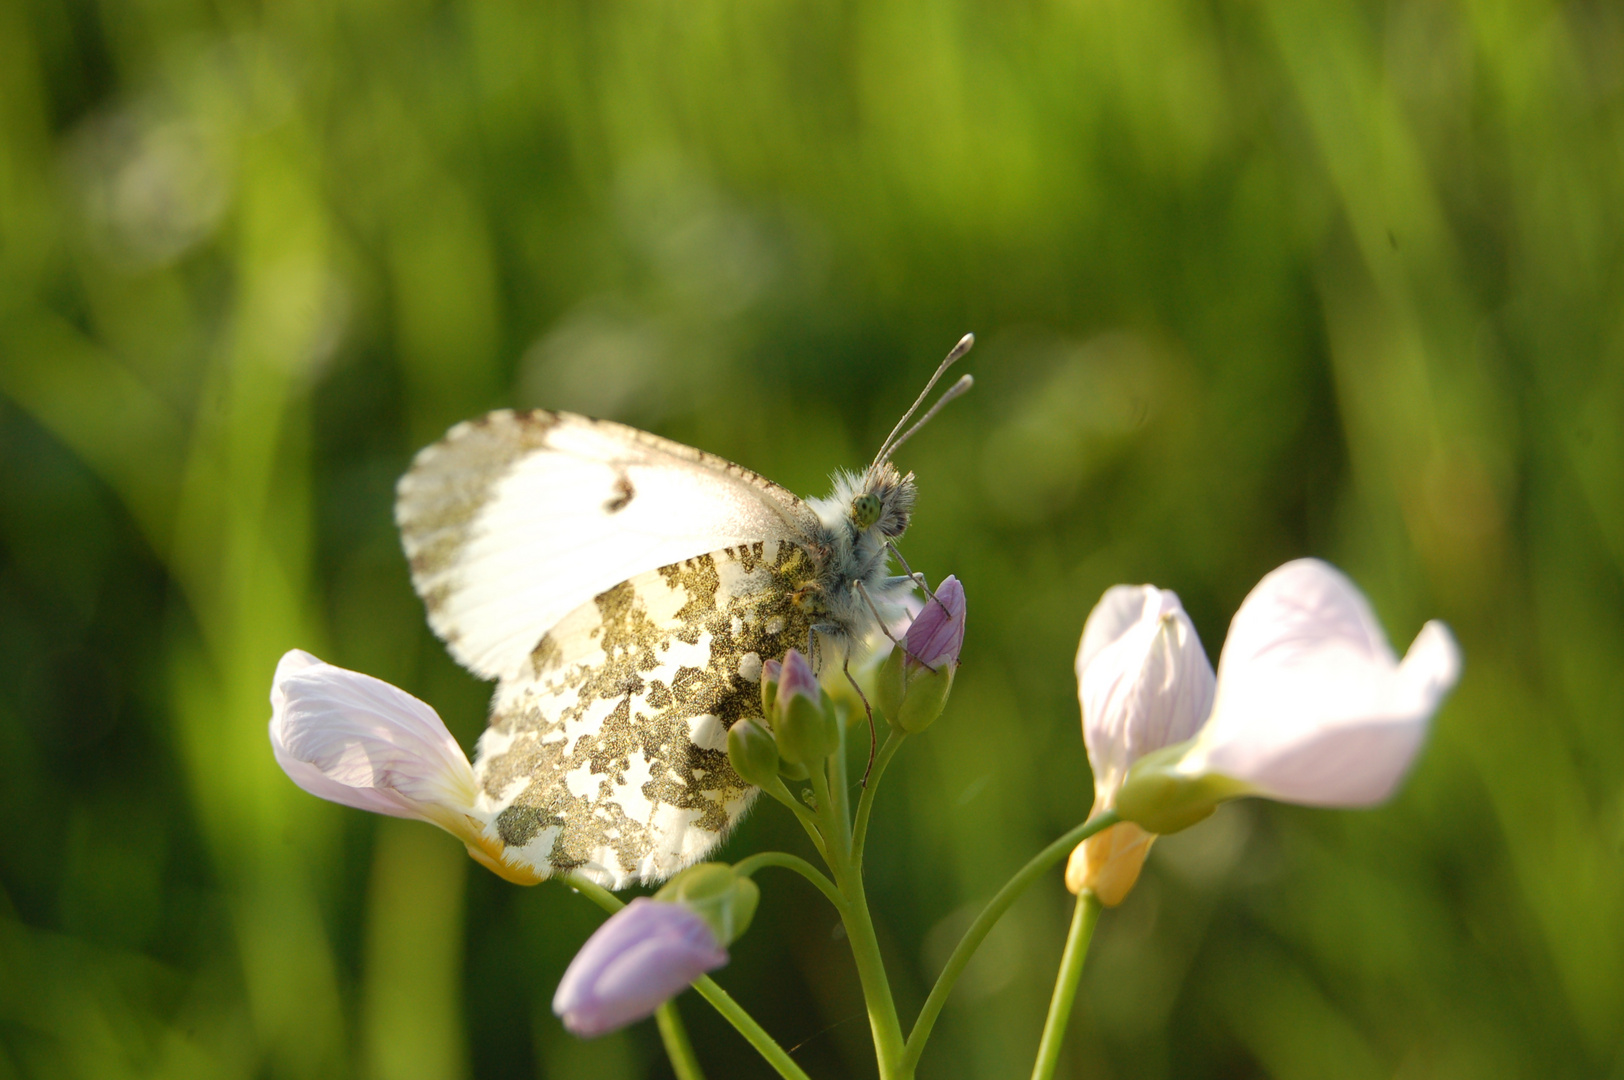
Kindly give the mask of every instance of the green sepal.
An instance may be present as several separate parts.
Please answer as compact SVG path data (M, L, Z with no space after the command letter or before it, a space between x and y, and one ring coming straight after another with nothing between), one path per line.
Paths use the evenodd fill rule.
M778 702L774 722L774 728L781 757L794 764L810 765L827 757L838 746L839 736L838 719L827 694L820 691L818 701L800 692Z
M942 713L951 691L957 665L949 662L932 671L925 669L918 670L908 682L901 702L893 716L893 724L905 732L916 735L929 727Z
M904 668L904 648L900 645L895 646L877 670L874 682L874 703L889 720L897 717L906 691L906 684Z
M1211 773L1192 776L1179 770L1178 766L1190 748L1190 743L1182 743L1145 755L1131 767L1115 798L1115 809L1122 820L1134 822L1152 833L1163 834L1178 832L1210 816L1221 802L1255 793L1248 785L1229 777Z
M761 680L761 697L764 716L768 717L772 716L775 702L778 680L767 678L764 671Z
M673 878L654 895L654 899L682 905L705 920L722 946L730 945L748 929L759 903L759 888L749 878L738 876L729 864L708 862L690 867Z
M754 720L746 719L735 723L727 733L727 750L730 762L738 775L747 782L759 787L770 785L779 772L780 756L777 743L772 734Z

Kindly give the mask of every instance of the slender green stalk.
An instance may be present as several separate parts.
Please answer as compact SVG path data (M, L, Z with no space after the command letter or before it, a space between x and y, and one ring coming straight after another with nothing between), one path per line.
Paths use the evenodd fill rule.
M799 857L784 852L763 852L746 858L735 865L734 869L737 874L750 877L759 869L766 866L775 866L792 870L805 878L820 890L840 912L844 911L846 903L836 886L812 865Z
M709 977L705 975L694 983L695 990L738 1030L751 1045L787 1080L809 1080L806 1073L791 1059L786 1051L724 990Z
M819 819L792 794L782 779L775 777L772 785L763 787L768 794L791 810L801 824L821 857L828 861L828 854L826 841L820 829Z
M839 845L842 849L849 851L851 847L852 823L847 771L847 740L846 711L842 706L836 705L837 727L839 734L838 746L827 762L833 818L838 827Z
M625 904L606 889L579 875L573 873L564 876L564 880L570 888L586 896L606 911L612 914L623 908Z
M875 763L867 784L860 795L853 830L852 849L854 862L861 868L868 828L877 789L888 765L899 749L906 736L900 729L891 728L875 759Z
M1092 890L1085 890L1079 894L1063 952L1054 990L1032 1073L1032 1080L1052 1080L1073 1006L1077 989L1094 928L1100 915L1102 905Z
M812 767L809 779L817 804L816 811L821 830L828 840L825 858L832 870L843 853L846 830L838 818L827 775L822 768Z
M811 769L811 780L818 803L819 818L830 841L826 859L845 903L841 914L863 991L877 1056L881 1080L892 1080L903 1075L896 1068L904 1047L901 1027L866 899L860 868L851 857L851 826L846 802L832 794L829 776L821 768ZM840 744L826 765L843 792L845 743L843 724Z
M1108 811L1081 824L1047 846L1016 873L990 901L959 942L930 993L908 1038L901 1062L901 1076L909 1076L917 1063L934 1024L960 974L990 930L1020 895L1083 840L1119 821L1115 811Z
M876 1050L881 1080L889 1080L909 1076L908 1071L899 1067L905 1047L899 1019L868 907L861 872L843 856L837 865L831 867L847 904L842 917L863 990Z
M677 1080L705 1080L704 1073L696 1057L674 999L664 1003L656 1010L655 1018L663 1043Z

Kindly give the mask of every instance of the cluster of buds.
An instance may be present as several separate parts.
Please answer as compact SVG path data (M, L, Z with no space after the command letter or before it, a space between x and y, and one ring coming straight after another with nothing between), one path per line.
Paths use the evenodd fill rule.
M1107 905L1120 902L1134 882L1154 834L1173 833L1204 819L1224 800L1250 795L1321 807L1366 807L1388 799L1409 769L1424 740L1429 720L1459 676L1460 652L1444 624L1427 622L1401 662L1394 654L1366 599L1344 575L1324 562L1303 558L1268 574L1242 603L1231 624L1215 675L1175 594L1150 587L1115 587L1106 593L1087 621L1077 660L1085 745L1095 774L1095 812L1114 809L1124 821L1078 846L1068 867L1067 882L1073 891L1091 890Z
M763 665L761 684L765 722L741 720L729 730L727 742L731 764L741 777L755 786L771 786L779 776L803 780L808 774L808 767L831 753L839 741L838 717L831 701L821 687L805 656L792 648L781 662L770 660Z
M727 737L730 762L743 779L758 786L772 785L778 777L805 779L809 770L838 748L840 713L802 653L792 648L781 662L769 660L763 665L761 680L764 721L744 720L734 724ZM911 734L925 730L942 712L951 689L964 636L966 605L962 584L952 575L944 580L877 671L875 702L893 725Z

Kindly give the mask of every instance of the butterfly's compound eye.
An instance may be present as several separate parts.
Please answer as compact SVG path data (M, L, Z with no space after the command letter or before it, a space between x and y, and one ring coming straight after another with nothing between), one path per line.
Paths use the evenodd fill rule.
M864 492L854 497L851 506L851 517L858 530L866 530L879 520L883 509L882 501L878 495L870 492Z

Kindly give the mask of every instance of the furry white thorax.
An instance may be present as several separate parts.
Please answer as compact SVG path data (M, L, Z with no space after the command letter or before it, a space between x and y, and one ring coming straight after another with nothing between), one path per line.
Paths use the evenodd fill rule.
M907 577L892 577L888 546L907 529L917 491L912 472L902 476L887 460L857 475L843 470L833 475L831 495L808 500L820 523L819 545L824 549L819 587L824 609L815 628L838 647L844 659L859 659L882 630L877 614L888 623L904 612L903 600L915 587ZM860 529L853 515L853 500L867 493L880 498L880 514L870 527Z

